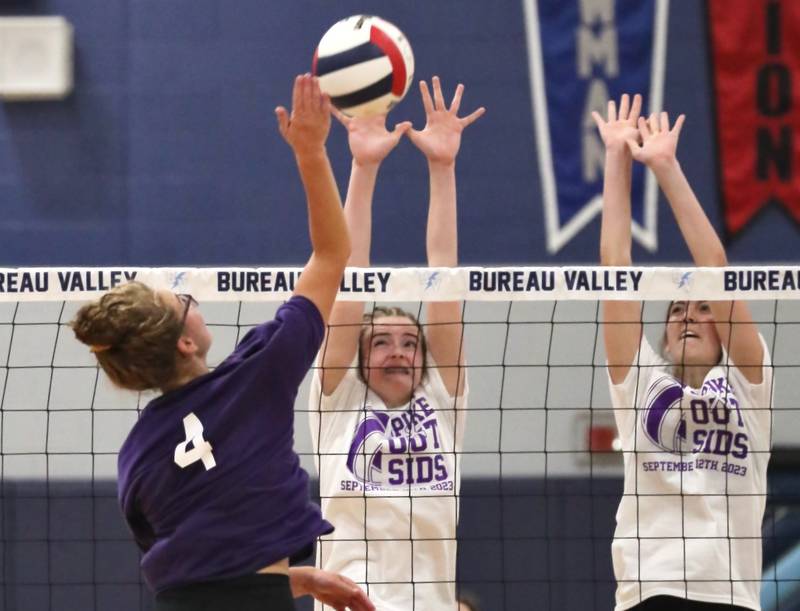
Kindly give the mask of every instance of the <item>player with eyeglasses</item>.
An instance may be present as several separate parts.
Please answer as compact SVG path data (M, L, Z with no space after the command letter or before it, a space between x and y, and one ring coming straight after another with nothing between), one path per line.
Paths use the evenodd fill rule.
M77 338L90 347L104 371L117 386L135 391L156 390L163 393L148 403L120 449L118 463L118 495L121 509L142 553L141 567L146 581L155 592L158 611L294 610L293 598L309 594L335 609L374 610L373 605L352 581L329 572L291 565L310 556L316 537L334 530L308 498L308 479L293 448L294 403L298 389L321 344L327 322L351 248L340 199L324 145L330 128L330 103L310 74L295 79L291 115L282 107L276 109L279 130L295 154L307 198L312 253L290 299L278 309L275 318L250 330L226 359L211 372L206 358L213 339L193 296L152 289L139 282L126 283L80 309L72 323Z

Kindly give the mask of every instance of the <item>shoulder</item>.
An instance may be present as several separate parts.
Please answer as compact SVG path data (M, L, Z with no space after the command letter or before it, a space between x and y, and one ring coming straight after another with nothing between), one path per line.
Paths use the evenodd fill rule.
M422 380L420 385L424 391L450 403L455 400L455 396L451 395L446 386L439 369L438 365L432 355L428 353L425 364L426 370L425 376ZM463 365L460 369L464 377L463 386L463 392L457 397L460 402L465 401L469 393L468 378L468 367Z
M311 336L322 338L325 328L321 313L314 303L306 297L299 295L294 295L278 308L273 319L258 326L253 330L270 336L287 326L294 331L298 331L302 328L306 328L311 331Z
M317 371L311 378L311 385L309 395L309 409L314 410L333 410L344 409L355 406L360 407L365 403L368 392L367 386L361 379L358 372L358 361L354 359L332 393L325 395L322 391L321 370ZM321 367L318 357L316 367Z
M298 316L306 319L313 324L324 329L324 322L321 313L315 304L305 296L295 294L279 308L276 314L276 319L281 320L286 320Z
M759 339L762 349L762 380L758 383L751 383L737 365L730 358L724 346L722 360L720 364L724 375L739 393L742 399L749 401L755 407L771 407L771 403L774 381L774 367L772 366L770 350L764 337L759 333Z
M643 384L655 374L660 374L669 368L669 363L662 355L655 351L646 336L642 335L638 350L635 355L628 371L624 379L620 382L616 384L609 378L609 383L612 389L620 389L632 386L641 388Z
M291 342L294 346L302 347L307 345L309 349L317 350L323 339L325 329L321 314L316 306L306 297L295 295L279 307L273 319L264 322L250 329L237 345L234 351L229 358L235 361L249 356L279 338L285 338L284 342Z

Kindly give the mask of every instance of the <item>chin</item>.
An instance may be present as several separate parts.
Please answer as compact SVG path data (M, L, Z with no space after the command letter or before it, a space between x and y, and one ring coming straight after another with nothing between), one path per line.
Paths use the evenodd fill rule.
M676 359L672 359L674 364L686 367L695 367L700 366L709 368L715 366L718 362L717 356L711 356L693 351L687 350Z
M406 385L399 386L395 384L382 385L380 388L372 388L386 403L407 403L410 399L412 395L412 390Z

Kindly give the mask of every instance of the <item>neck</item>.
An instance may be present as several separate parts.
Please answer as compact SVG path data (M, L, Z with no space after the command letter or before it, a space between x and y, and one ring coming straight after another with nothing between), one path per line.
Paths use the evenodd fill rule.
M707 366L675 366L674 371L674 376L684 384L692 388L700 388L704 382L706 376L711 369Z
M166 392L174 390L183 386L196 378L206 374L209 370L207 365L204 360L196 359L192 359L182 366L179 366L175 377L167 384L161 387L162 392Z
M413 393L403 396L396 397L388 396L382 396L376 392L375 394L379 397L386 407L392 409L409 406L413 400Z

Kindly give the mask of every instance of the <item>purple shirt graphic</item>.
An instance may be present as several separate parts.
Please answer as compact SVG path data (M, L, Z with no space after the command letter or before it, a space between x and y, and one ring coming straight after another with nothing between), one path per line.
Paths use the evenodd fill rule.
M122 511L143 553L142 568L147 584L156 591L200 581L228 578L250 574L287 556L299 561L309 555L316 537L334 530L321 516L319 508L308 500L308 474L301 468L293 447L293 407L298 387L312 363L323 339L324 325L317 307L305 297L294 296L278 310L274 319L251 330L219 368L149 402L120 450L118 462L118 496ZM208 443L210 450L200 455Z

